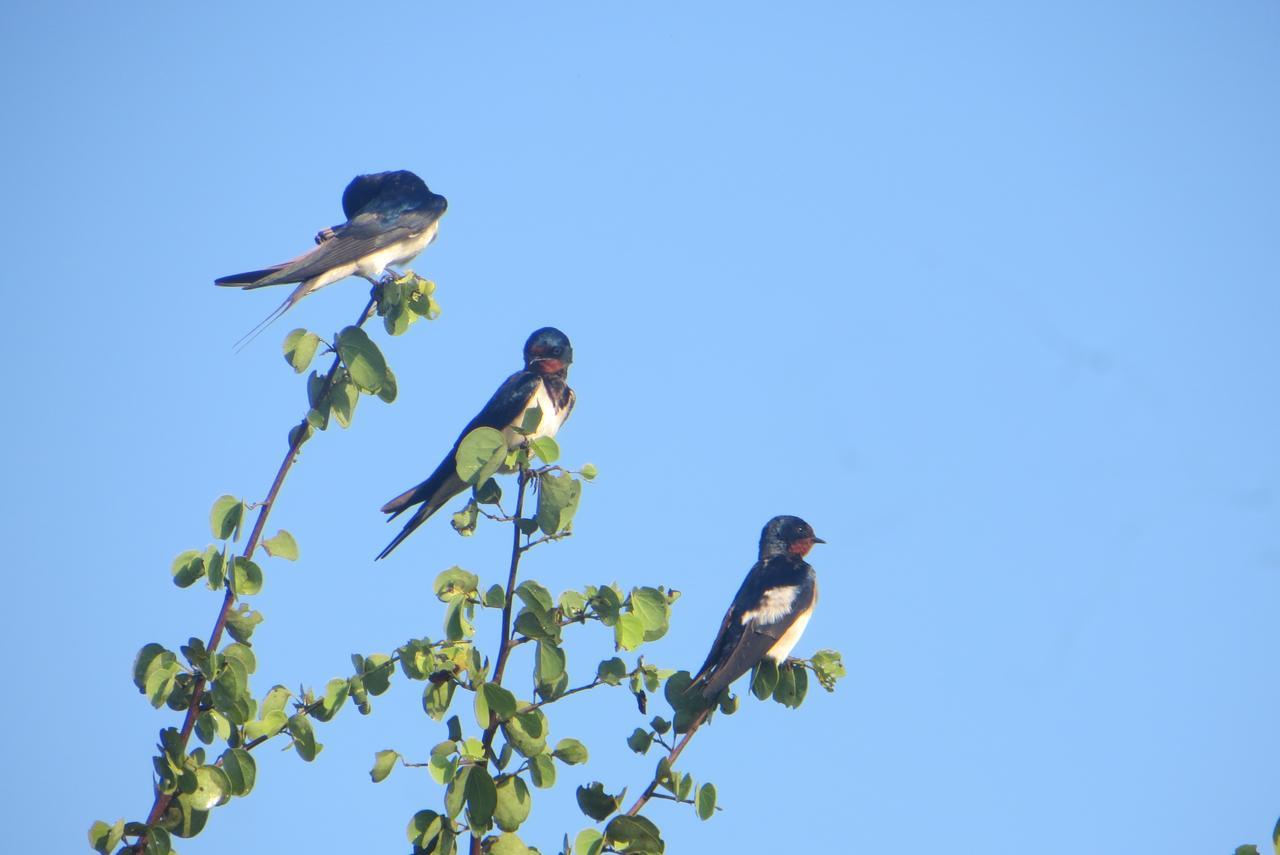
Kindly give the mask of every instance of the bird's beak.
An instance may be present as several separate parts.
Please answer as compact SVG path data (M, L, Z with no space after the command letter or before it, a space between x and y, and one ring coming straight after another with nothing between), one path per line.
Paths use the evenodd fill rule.
M813 541L816 544L824 544L827 542L821 538L814 536Z

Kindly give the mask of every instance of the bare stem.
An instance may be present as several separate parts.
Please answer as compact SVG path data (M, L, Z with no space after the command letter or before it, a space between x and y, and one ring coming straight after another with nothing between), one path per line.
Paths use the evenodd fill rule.
M713 708L709 706L695 717L683 737L667 755L667 765L668 769L672 768L676 760ZM654 795L659 785L659 777L655 772L655 776L642 794L625 814L629 816L635 816Z
M309 433L305 417L293 438L265 499L258 506L258 515L241 555L248 560L256 550L267 520L284 481ZM195 725L207 681L206 675L199 673L194 683L191 698L180 732L180 747L184 754ZM223 602L206 646L209 653L213 653L220 643L230 610L236 599L232 584L232 575L228 574ZM157 792L145 825L154 825L169 807L175 794ZM336 356L325 378L325 389L329 388L341 365L340 357ZM371 297L355 326L362 326L371 316L377 298ZM131 848L136 855L144 851L147 835L143 832Z

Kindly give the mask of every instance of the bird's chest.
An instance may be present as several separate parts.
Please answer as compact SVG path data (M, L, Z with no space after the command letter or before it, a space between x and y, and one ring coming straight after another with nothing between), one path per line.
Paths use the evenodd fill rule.
M566 406L560 407L549 391L545 382L539 381L535 393L531 396L524 409L509 427L504 430L509 446L515 448L524 438L514 429L523 423L525 413L534 409L541 409L542 416L538 427L527 438L534 439L545 437L555 437L566 419L572 407L572 397Z
M438 227L438 221L423 231L382 248L364 257L357 262L357 274L375 278L382 275L386 267L406 262L414 258L435 238Z

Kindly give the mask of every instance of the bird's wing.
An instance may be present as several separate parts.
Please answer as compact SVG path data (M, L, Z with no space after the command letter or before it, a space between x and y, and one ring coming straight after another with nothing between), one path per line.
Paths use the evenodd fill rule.
M692 685L703 685L703 696L710 699L752 668L773 648L798 618L812 608L815 595L814 585L803 574L797 575L795 563L788 556L774 556L753 567L725 617L711 652Z
M304 281L332 269L354 262L379 250L422 232L436 222L444 212L442 206L431 205L390 214L369 212L360 214L344 225L331 229L332 237L324 240L313 250L296 259L271 276L271 284Z
M380 510L390 515L389 521L414 505L423 504L400 533L378 557L385 557L406 537L450 499L465 490L467 485L456 474L456 453L461 442L471 431L479 427L489 427L500 430L512 424L521 414L536 392L541 378L534 372L520 371L507 378L478 414L467 425L459 435L448 454L426 480L389 501Z

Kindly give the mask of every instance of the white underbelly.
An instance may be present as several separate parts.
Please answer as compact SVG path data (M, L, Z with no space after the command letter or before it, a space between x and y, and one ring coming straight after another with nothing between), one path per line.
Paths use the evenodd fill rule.
M525 439L513 429L523 423L524 413L536 408L541 409L542 417L538 427L527 438L534 439L545 437L555 437L568 416L569 408L558 409L548 393L544 382L539 381L536 392L512 426L503 430L509 446L513 448Z
M786 659L799 641L812 615L812 607L811 609L800 615L796 619L766 654L770 658L779 663Z
M383 248L355 262L355 274L375 278L380 277L388 266L401 264L411 260L419 254L434 238L438 229L438 220L422 232Z

